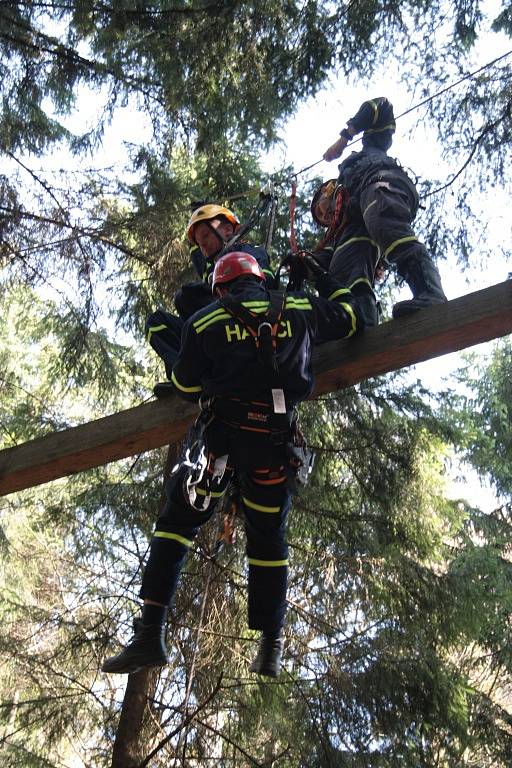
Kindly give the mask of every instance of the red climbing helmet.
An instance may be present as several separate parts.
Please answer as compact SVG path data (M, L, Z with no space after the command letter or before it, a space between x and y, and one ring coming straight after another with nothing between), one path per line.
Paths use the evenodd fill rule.
M257 260L252 256L246 253L239 251L234 251L225 255L218 260L215 265L213 274L212 287L214 291L217 286L223 284L228 283L244 275L251 275L265 281L265 276Z

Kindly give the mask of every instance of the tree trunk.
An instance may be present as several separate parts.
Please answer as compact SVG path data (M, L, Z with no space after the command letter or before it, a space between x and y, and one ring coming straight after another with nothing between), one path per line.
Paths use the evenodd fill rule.
M143 742L144 728L148 718L148 700L154 697L158 681L159 669L145 668L129 675L122 706L113 749L111 768L137 768L142 761L147 750ZM164 470L164 479L161 498L161 508L165 500L164 487L170 473L178 458L180 443L169 445Z
M137 768L143 759L146 750L141 738L144 728L143 728L147 715L146 711L148 700L154 696L158 680L159 670L154 668L145 668L129 675L124 697L112 755L112 768Z

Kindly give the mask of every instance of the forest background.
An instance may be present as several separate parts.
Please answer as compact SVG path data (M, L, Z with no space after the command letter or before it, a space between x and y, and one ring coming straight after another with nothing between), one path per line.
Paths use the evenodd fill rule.
M319 455L311 483L297 498L290 518L291 578L284 673L276 682L257 682L246 671L257 640L246 628L244 536L211 561L219 520L202 533L185 573L169 625L170 667L130 681L98 674L102 658L130 635L142 565L160 501L166 451L154 451L1 499L0 742L4 766L227 766L429 766L510 766L512 759L511 627L512 349L508 338L461 357L451 378L440 382L441 361L377 378L303 406L303 428ZM184 233L191 199L222 200L246 216L272 171L281 200L272 254L276 264L287 252L289 174L317 160L365 97L388 95L398 113L442 92L400 120L392 153L418 174L423 204L417 228L439 264L449 297L505 279L510 269L509 166L512 126L511 66L512 4L506 3L355 0L346 3L221 1L131 2L0 2L0 265L0 448L6 448L147 400L163 369L143 339L144 318L157 304L170 307L175 288L191 276ZM336 166L324 164L300 177L299 226L302 244L319 239L308 215L308 201L319 177L335 176ZM454 499L452 479L468 469L494 492L482 504L473 484ZM400 292L391 274L379 291L385 318Z

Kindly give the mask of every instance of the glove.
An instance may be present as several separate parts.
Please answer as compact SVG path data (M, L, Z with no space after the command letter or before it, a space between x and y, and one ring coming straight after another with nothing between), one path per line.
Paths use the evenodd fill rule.
M306 251L302 251L294 254L294 258L296 258L301 265L301 269L304 273L307 280L314 283L320 276L326 273L326 271L310 253Z
M341 156L348 143L348 139L342 135L336 142L327 149L323 155L323 159L328 162L330 162L335 159Z

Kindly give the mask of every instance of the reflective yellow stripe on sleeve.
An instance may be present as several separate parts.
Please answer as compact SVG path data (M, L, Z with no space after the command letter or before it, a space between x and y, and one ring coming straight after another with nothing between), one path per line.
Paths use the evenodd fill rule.
M309 310L313 310L310 302L308 298L291 297L287 297L286 302L285 309L295 309L304 311Z
M200 385L198 386L187 387L179 383L175 375L174 371L172 371L171 380L174 384L179 390L187 393L200 392L202 391L202 387Z
M343 294L350 293L351 293L350 289L348 288L342 288L335 290L328 298L328 300L332 300L338 296Z

